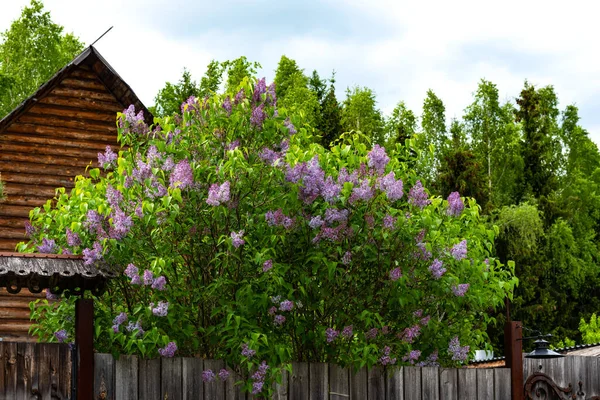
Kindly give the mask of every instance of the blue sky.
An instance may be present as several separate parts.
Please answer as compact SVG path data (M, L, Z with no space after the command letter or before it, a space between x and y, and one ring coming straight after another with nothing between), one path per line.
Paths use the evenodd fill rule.
M54 19L89 44L110 26L116 26L96 47L148 106L157 92L167 81L177 81L186 66L198 80L211 59L226 60L244 55L263 64L262 74L271 80L282 53L294 59L308 72L315 69L326 78L336 71L338 97L342 100L346 87L355 85L368 86L375 91L381 109L388 114L401 99L418 114L427 90L432 89L445 102L448 120L461 116L482 77L497 84L502 100L514 100L526 80L536 85L554 85L559 97L561 108L573 103L580 107L581 122L596 143L600 142L600 55L596 50L600 27L594 19L600 8L590 1L526 1L508 0L498 3L464 0L416 2L376 0L278 1L265 0L245 1L193 1L179 2L163 0L44 0ZM0 30L5 30L29 0L14 0L0 3Z

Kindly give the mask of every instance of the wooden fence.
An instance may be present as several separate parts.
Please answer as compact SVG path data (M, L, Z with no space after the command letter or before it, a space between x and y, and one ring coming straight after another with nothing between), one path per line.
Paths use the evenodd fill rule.
M567 356L562 358L539 360L541 359L524 359L524 374L525 380L534 373L540 372L549 376L555 384L563 388L568 388L570 383L573 389L570 395L576 394L578 399L590 399L595 396L600 396L600 360L598 357L586 356Z
M338 366L319 363L293 363L293 373L284 375L282 385L277 385L274 400L342 400L346 399L367 400L423 400L428 399L459 400L510 400L510 370L504 368L490 369L450 369L427 367L405 367L386 370L382 368L362 369L356 374ZM121 356L117 361L109 354L95 354L95 367L94 399L119 400L237 400L254 399L252 395L244 393L235 384L236 379L232 374L226 382L221 382L218 377L212 382L203 383L201 376L203 370L210 369L216 373L225 366L222 361L183 358L143 360L133 356Z

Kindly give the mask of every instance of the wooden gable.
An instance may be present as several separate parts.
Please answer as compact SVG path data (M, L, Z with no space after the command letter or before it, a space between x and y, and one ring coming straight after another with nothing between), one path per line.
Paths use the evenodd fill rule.
M134 103L136 110L143 110L147 121L151 124L152 116L127 85L93 47L89 47L71 63L59 72L0 122L0 175L5 185L6 202L0 203L0 251L14 251L16 244L27 239L24 228L31 209L42 205L49 199L54 198L56 188L63 187L69 189L74 186L74 178L85 173L86 166L97 166L97 154L104 151L107 145L117 149L116 114Z

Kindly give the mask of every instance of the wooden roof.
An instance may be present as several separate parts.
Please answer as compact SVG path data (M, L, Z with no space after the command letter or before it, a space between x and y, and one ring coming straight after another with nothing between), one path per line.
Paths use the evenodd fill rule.
M63 187L69 189L74 186L74 178L85 173L86 167L92 163L96 166L97 154L104 151L107 145L117 148L116 114L132 104L139 110L143 110L148 123L152 122L153 117L131 89L104 59L94 47L88 47L82 53L45 83L31 96L0 121L0 173L5 186L6 200L0 204L0 251L14 251L17 243L26 240L24 225L32 208L40 206L54 197L56 188Z

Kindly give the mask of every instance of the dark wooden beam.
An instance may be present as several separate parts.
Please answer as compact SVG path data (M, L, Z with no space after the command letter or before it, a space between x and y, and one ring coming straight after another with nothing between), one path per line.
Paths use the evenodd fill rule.
M519 321L508 321L505 325L505 341L504 345L505 351L505 366L511 369L511 400L524 400L524 387L523 364L522 337L522 323Z
M93 336L94 334L94 315L93 300L80 298L76 302L76 308L75 319L76 330L75 334L76 344L77 375L76 390L78 400L93 400L94 372Z

